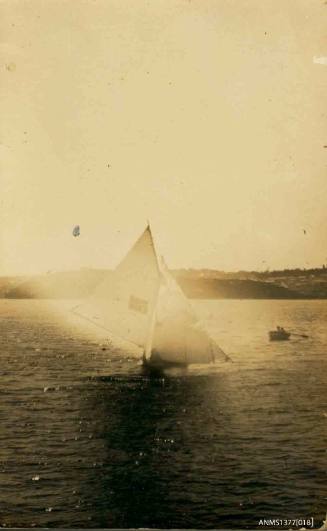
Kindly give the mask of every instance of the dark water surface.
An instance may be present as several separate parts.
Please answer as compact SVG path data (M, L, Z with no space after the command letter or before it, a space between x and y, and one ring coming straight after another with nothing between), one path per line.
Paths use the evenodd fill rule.
M0 526L121 527L146 527L241 528L257 526L260 518L285 518L314 517L316 526L320 526L327 508L326 470L327 466L327 301L202 301L195 304L213 334L235 362L210 366L195 366L184 372L177 371L154 377L144 374L138 359L108 345L89 328L83 331L73 319L61 320L67 305L44 301L1 300L0 308ZM277 324L310 334L310 339L296 339L283 343L268 343L266 332Z

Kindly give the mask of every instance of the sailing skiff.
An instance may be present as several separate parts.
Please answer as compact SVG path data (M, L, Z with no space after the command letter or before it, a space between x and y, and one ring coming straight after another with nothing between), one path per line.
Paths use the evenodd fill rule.
M200 322L193 308L168 270L163 260L158 257L149 224L143 233L113 273L109 274L96 288L91 297L84 303L73 311L79 315L106 329L111 335L120 337L142 348L144 363L152 366L169 365L182 365L211 363L218 359L228 359Z

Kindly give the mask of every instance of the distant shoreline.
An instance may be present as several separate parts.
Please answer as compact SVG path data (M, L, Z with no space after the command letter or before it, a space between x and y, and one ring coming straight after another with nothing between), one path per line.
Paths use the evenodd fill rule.
M215 297L187 297L188 299L193 300L201 300L205 301L214 300L229 300L233 301L254 300L271 301L276 300L280 301L284 300L293 301L310 301L327 300L327 297L250 297L220 297ZM48 297L45 296L41 297L0 297L0 300L14 301L25 300L25 301L30 300L49 301L72 300L82 300L78 297Z
M303 270L299 269L279 271L253 272L241 271L234 273L206 269L172 270L174 277L187 297L193 299L233 299L237 300L248 299L308 300L327 299L327 269L324 265L322 268ZM107 276L113 274L112 270L96 269L82 269L78 271L56 272L36 276L14 277L0 277L0 298L9 299L80 299L89 296L100 282Z

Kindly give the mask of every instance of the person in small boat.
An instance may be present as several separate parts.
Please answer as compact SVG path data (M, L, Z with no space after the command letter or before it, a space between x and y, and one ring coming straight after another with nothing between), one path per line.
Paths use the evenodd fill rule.
M279 326L277 326L277 331L282 334L285 334L286 332L284 328Z

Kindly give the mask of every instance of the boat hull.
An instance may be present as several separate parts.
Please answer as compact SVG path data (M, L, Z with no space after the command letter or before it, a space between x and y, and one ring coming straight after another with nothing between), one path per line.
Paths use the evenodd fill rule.
M153 370L162 370L172 368L186 368L188 365L188 363L180 361L181 362L175 361L166 360L162 358L161 359L160 354L156 353L152 353L150 358L146 359L144 355L143 360L143 366L148 369Z

